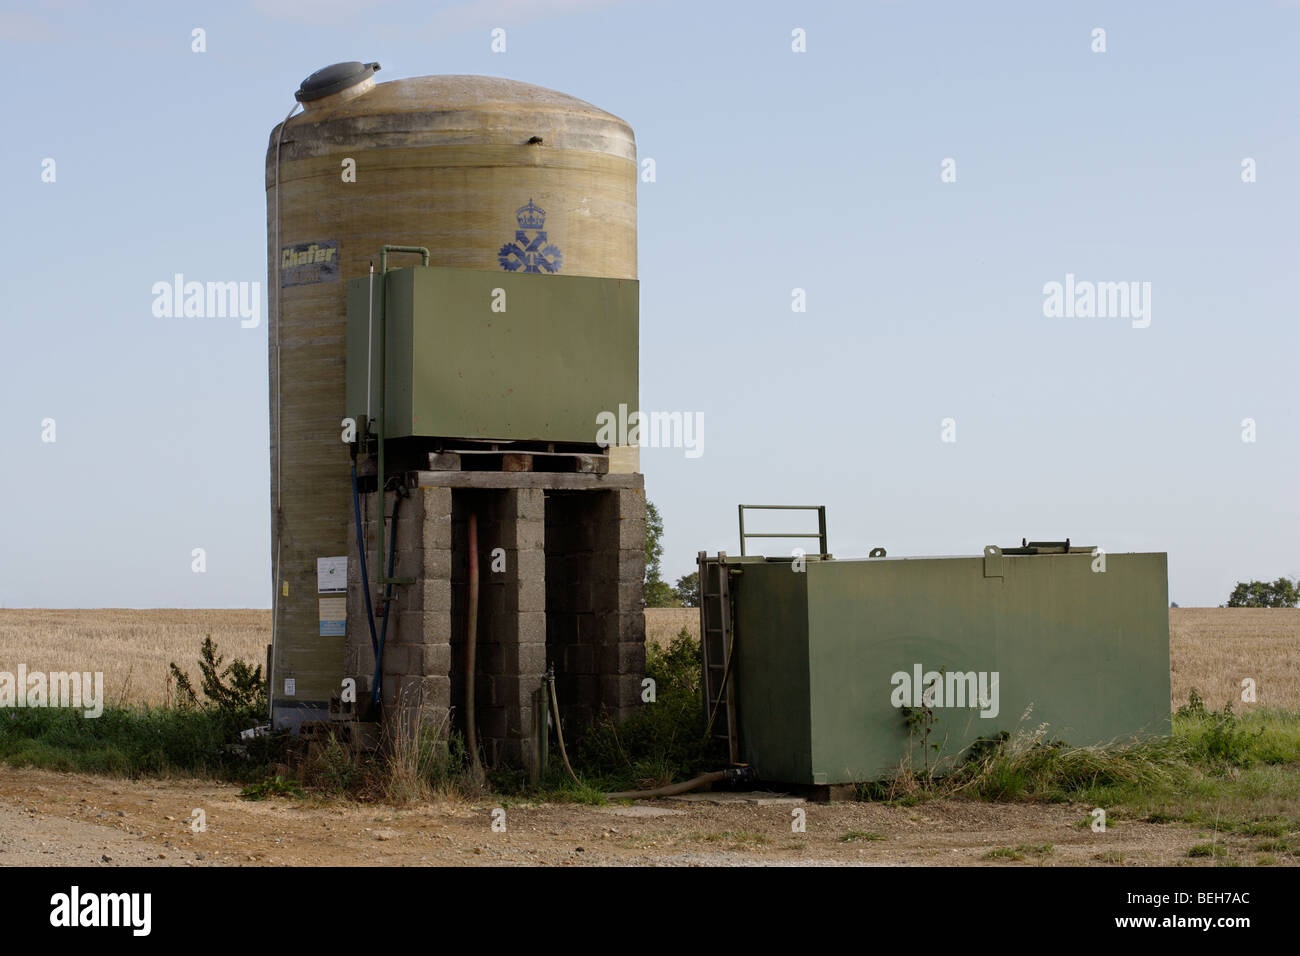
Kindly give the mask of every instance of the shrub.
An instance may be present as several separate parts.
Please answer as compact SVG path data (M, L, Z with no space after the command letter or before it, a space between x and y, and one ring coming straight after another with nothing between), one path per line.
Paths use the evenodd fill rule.
M577 772L607 782L611 789L654 787L726 765L726 754L704 736L706 721L701 683L700 647L684 628L665 650L651 644L647 648L646 674L655 682L656 700L646 704L619 725L604 714L589 728L574 752Z
M1254 734L1243 729L1239 718L1233 711L1231 702L1227 703L1222 711L1208 711L1197 689L1191 688L1188 703L1178 709L1176 716L1186 723L1193 757L1209 763L1240 767L1248 767L1254 763L1266 729L1262 725Z
M267 684L260 665L251 666L243 660L235 659L222 670L223 657L219 655L209 634L202 645L198 664L201 676L200 685L204 698L203 705L241 722L260 720L268 711ZM177 686L177 703L181 708L198 706L199 702L189 676L173 662L169 664L171 678Z

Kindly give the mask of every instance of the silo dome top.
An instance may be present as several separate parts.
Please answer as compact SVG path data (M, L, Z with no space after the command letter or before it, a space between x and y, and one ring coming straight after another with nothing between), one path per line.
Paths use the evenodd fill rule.
M339 92L364 81L381 68L378 62L364 63L357 61L349 61L328 66L318 70L302 81L299 89L294 95L299 102L310 102Z
M405 78L376 85L365 97L351 101L330 112L339 116L413 112L417 113L486 111L490 113L523 111L552 114L564 114L613 121L623 125L622 120L577 97L531 84L499 77L476 75L432 75Z
M519 81L487 76L469 75L420 76L376 84L373 73L366 73L352 86L304 102L305 111L293 117L271 131L268 147L268 184L272 183L276 156L287 162L354 149L412 148L434 146L543 146L549 150L574 150L606 154L635 162L636 152L633 130L624 120L574 96ZM319 82L323 88L338 82L325 74L363 65L356 63L328 67L304 81L304 88ZM299 91L299 99L315 91Z

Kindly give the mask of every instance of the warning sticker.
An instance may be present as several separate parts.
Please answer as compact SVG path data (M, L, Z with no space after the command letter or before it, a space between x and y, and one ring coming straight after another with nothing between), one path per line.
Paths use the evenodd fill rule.
M319 598L319 636L344 636L346 623L346 598Z
M318 592L345 592L347 587L347 556L317 558Z

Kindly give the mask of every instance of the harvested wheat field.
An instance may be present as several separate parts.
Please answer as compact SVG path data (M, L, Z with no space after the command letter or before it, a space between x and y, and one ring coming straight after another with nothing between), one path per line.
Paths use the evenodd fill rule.
M645 610L647 643L653 643L661 647L666 647L685 628L694 640L698 641L700 625L700 610L696 608L648 608Z
M198 683L197 659L204 637L210 635L224 659L242 658L255 664L264 663L271 638L271 612L263 609L210 610L146 609L102 609L64 610L0 609L0 671L15 671L21 662L29 670L103 672L105 701L115 704L162 704L168 701L168 663L175 662Z
M1238 711L1258 706L1293 711L1300 709L1300 609L1216 608L1171 608L1171 692L1174 705L1185 703L1191 688L1195 687L1210 707L1219 708L1230 701ZM1257 700L1254 704L1242 702L1242 682L1246 677L1255 680Z
M116 609L62 610L0 610L0 670L14 671L21 662L31 671L104 671L106 699L111 702L160 704L168 700L168 663L174 661L195 676L198 651L204 637L210 634L224 657L263 663L270 638L270 611L255 609L222 610ZM1292 710L1300 708L1300 609L1223 609L1171 608L1172 704L1185 703L1190 689L1195 686L1210 706L1219 707L1230 700L1238 707L1264 706ZM698 639L699 611L693 608L646 609L646 640L665 647L683 628ZM1241 704L1241 680L1253 677L1257 687L1257 705Z
M153 609L100 609L66 610L0 609L0 671L14 671L21 662L30 670L104 672L106 699L112 703L161 704L168 700L168 663L175 662L197 679L197 657L204 637L210 635L226 661L239 657L255 664L264 663L271 638L271 611L262 609L207 610ZM698 638L699 610L693 608L647 609L646 614L647 639L664 647L684 628Z

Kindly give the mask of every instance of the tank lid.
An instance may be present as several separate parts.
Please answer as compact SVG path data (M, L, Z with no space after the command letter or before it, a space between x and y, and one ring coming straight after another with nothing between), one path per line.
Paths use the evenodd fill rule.
M357 61L350 61L331 65L318 70L303 80L295 95L298 102L308 102L332 95L355 85L367 79L381 68L378 62L364 63Z

